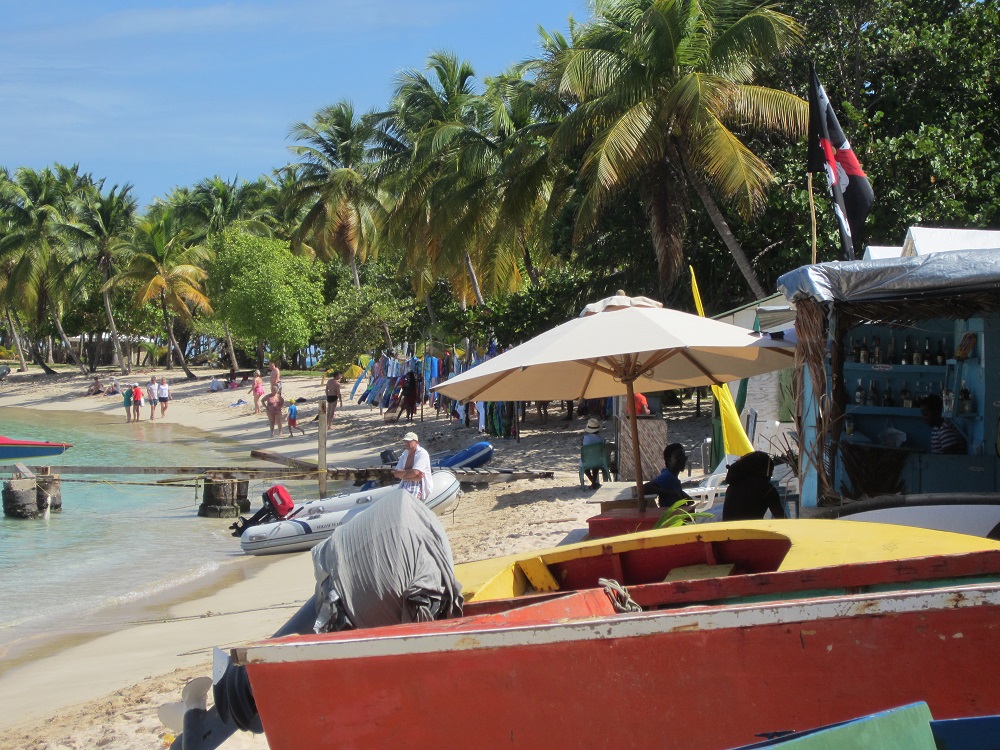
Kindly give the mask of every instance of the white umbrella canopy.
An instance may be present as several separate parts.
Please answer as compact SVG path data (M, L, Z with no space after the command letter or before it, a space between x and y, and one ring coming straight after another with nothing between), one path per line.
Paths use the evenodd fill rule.
M719 384L792 366L794 344L768 338L739 327L665 308L630 307L589 315L566 322L435 387L440 393L460 401L566 400L625 395L630 384L636 391L647 392Z
M627 395L636 468L638 507L645 510L633 393L722 384L741 378L787 368L792 365L795 345L718 321L668 309L647 298L630 298L620 294L587 306L577 319L564 323L437 386L435 390L458 401L572 400Z

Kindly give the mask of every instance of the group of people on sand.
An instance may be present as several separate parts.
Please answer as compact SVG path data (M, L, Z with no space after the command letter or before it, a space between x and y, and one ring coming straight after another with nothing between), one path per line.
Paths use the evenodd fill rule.
M170 387L165 377L162 377L158 383L155 376L151 377L144 390L139 383L126 383L120 390L128 422L138 422L141 418L140 412L144 398L149 400L150 413L149 418L152 422L156 417L156 408L159 404L161 419L165 418L168 405L171 398Z

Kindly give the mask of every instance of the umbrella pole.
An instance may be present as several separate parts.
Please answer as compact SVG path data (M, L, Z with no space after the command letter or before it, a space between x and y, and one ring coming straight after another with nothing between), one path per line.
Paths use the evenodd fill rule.
M629 380L626 384L627 394L627 412L630 417L630 428L631 432L636 481L636 489L639 512L643 514L646 510L646 501L643 489L643 481L635 405L633 381Z

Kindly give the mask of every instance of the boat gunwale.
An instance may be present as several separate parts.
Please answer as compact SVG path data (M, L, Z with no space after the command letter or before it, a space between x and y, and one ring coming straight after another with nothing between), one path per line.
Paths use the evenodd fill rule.
M342 660L529 646L536 647L560 643L631 638L670 633L748 628L835 619L851 619L964 609L982 606L1000 606L1000 582L986 584L980 583L939 588L801 598L763 603L743 603L576 618L560 621L543 620L501 627L485 625L476 618L453 620L315 635L291 636L231 650L233 662L249 666L268 664ZM437 630L435 626L447 626L445 633Z

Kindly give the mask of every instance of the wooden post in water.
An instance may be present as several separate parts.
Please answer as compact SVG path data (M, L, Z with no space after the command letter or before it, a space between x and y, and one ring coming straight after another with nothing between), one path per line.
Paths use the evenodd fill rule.
M319 495L320 499L326 497L327 487L327 409L328 405L326 399L322 397L319 404L318 435L318 475Z
M2 498L4 515L11 518L21 518L26 519L37 518L39 514L36 496L36 486L34 478L17 478L3 481Z
M43 513L47 509L53 512L60 512L62 509L60 476L51 474L50 467L40 467L36 477L36 496L39 512Z

